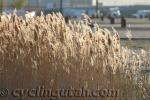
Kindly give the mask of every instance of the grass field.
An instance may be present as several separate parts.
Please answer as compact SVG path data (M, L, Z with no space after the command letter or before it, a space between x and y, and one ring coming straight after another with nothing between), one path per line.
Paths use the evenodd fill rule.
M135 49L140 50L141 49L150 50L150 40L129 40L131 41L127 40L121 40L121 45L123 46L127 46L132 49Z

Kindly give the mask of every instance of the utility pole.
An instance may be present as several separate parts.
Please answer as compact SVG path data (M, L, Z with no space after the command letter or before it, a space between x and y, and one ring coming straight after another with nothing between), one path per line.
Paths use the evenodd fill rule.
M60 11L62 14L63 16L63 0L60 0Z
M3 5L3 0L0 0L0 13L2 13Z
M27 5L28 3L28 11L30 8L30 0L28 0Z
M39 11L40 7L40 0L37 0L38 5L37 3L38 9Z
M98 8L99 8L98 4L99 4L98 0L96 0L96 17L98 14Z
M39 11L40 5L40 0L36 0L36 9L38 9Z
M7 1L5 0L0 0L0 13L4 12L2 11L5 10L7 7Z
M37 0L37 11L36 9L37 15L40 15L40 2L41 4L40 0Z

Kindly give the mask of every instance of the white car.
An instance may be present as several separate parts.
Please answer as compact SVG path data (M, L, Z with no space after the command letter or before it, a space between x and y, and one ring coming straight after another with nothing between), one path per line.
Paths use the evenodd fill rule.
M114 7L116 8L110 8L109 11L110 11L109 14L110 16L115 17L120 17L121 15L121 13L118 7Z
M139 18L143 18L150 17L150 10L139 10L134 14L133 15L134 17Z

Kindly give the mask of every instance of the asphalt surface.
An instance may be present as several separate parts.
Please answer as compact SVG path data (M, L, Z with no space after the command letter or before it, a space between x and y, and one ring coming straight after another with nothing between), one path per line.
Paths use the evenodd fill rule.
M148 19L140 19L132 18L128 18L126 19L127 25L127 27L125 28L121 28L120 19L116 19L115 22L115 24L110 24L110 21L108 19L104 19L104 21L102 21L99 19L93 19L93 22L97 22L102 28L106 28L110 30L111 31L112 31L112 27L117 30L120 35L120 36L122 39L126 39L127 38L125 34L127 32L129 31L127 30L131 31L132 37L134 39L150 39L150 20Z

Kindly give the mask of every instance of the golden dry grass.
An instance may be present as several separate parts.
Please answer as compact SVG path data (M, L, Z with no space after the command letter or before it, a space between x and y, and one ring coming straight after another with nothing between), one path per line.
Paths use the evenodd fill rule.
M148 60L148 54L144 51L138 54L131 50L126 47L121 47L120 42L120 38L117 32L114 29L114 36L106 29L98 28L94 34L91 29L88 25L84 24L81 25L80 22L69 22L69 24L66 24L64 18L60 13L37 16L33 18L27 18L19 17L14 13L10 19L6 15L0 16L0 87L6 87L10 89L19 88L30 88L35 87L41 85L50 88L57 89L66 88L70 86L75 88L84 87L91 89L103 88L112 89L120 89L120 96L117 98L102 98L102 100L134 100L135 96L141 100L145 100L148 95L145 90L144 84L145 84L140 75L140 68L145 65L149 64ZM137 84L137 81L143 83L140 85ZM135 80L135 76L138 76L138 80ZM80 98L80 100L85 100L84 98ZM72 100L67 98L64 100Z

